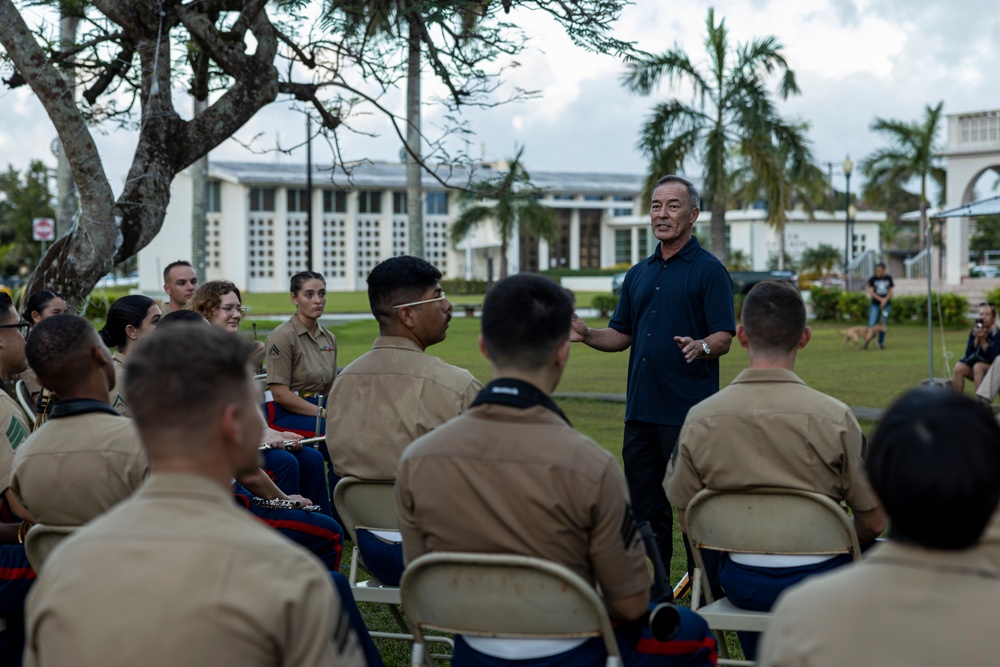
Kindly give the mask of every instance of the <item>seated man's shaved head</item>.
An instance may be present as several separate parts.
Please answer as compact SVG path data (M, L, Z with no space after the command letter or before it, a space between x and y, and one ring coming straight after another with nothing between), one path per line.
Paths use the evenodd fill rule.
M209 426L226 405L248 406L252 423L257 423L258 433L252 437L251 468L257 467L256 451L259 440L259 416L254 410L253 389L249 364L254 345L226 331L196 323L180 323L142 340L130 356L125 382L131 413L149 451L151 459L155 457L152 433L190 433L192 441L198 440L197 434Z
M40 383L57 394L64 397L73 393L73 388L86 379L99 358L106 358L109 377L109 388L114 382L114 373L110 353L104 345L91 323L82 317L70 314L61 314L42 320L32 330L26 342L26 354L29 365L38 377Z

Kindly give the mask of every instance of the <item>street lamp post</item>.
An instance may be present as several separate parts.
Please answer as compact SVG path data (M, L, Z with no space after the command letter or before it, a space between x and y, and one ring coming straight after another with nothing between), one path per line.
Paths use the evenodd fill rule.
M853 168L853 163L848 155L842 165L846 180L845 193L845 238L844 261L844 272L845 288L847 288L847 272L850 259L850 178Z

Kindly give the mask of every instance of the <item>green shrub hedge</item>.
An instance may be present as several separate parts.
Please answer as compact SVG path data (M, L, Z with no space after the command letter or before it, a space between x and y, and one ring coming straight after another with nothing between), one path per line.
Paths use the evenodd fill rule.
M469 280L458 278L453 278L440 281L442 289L447 295L473 295L484 294L487 289L487 282L484 280Z
M813 286L810 291L811 306L817 320L824 321L867 321L870 299L863 293L849 292L836 288ZM949 293L936 294L932 294L932 317L935 322L939 320L938 300L940 300L940 318L946 327L961 328L967 325L965 317L970 305L965 297ZM926 322L926 296L914 296L893 296L890 319L891 323L910 322ZM987 296L991 301L996 302L992 296Z
M618 296L610 295L596 295L592 301L592 308L598 310L599 316L601 318L608 318L615 309L619 298Z

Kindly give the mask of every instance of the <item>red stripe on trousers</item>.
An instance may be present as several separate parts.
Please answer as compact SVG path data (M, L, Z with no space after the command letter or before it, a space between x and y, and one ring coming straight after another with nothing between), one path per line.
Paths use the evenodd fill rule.
M13 580L36 579L36 574L32 568L6 568L0 567L0 580Z
M713 665L716 663L716 643L713 638L708 637L701 640L672 640L664 642L649 638L641 638L636 647L637 652L645 654L670 655L692 654L703 649L709 649Z

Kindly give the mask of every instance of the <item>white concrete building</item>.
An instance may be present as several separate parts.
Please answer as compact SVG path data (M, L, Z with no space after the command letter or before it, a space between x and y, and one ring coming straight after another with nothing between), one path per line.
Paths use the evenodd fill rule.
M401 164L358 164L348 172L314 169L312 200L312 258L307 258L305 166L272 163L210 162L206 249L206 278L227 279L252 292L281 292L287 290L289 276L308 267L323 273L331 290L364 290L367 273L383 258L407 253L407 234L405 166ZM644 177L637 175L531 171L533 184L547 192L541 203L556 209L558 233L556 242L551 245L522 230L508 248L508 267L511 273L558 267L584 269L634 263L651 253L656 244L638 200ZM480 227L466 242L452 248L447 238L448 225L458 214L455 195L429 174L424 174L425 257L449 277L487 278L492 261L494 278L499 275L499 241L491 226ZM172 196L161 233L139 253L140 290L157 294L162 288L162 268L174 260L191 258L191 178L183 172L172 183ZM764 221L764 210L729 211L731 248L743 248L757 270L765 268L771 254L777 255L777 236ZM796 257L806 245L825 243L844 248L844 213L818 214L815 223L794 212L786 228L786 245L790 256ZM857 216L853 257L878 246L878 215L865 213ZM446 183L463 186L469 180L467 171L442 167L439 174ZM706 238L710 214L704 211L695 232ZM487 166L475 174L476 179L487 178L492 171Z

